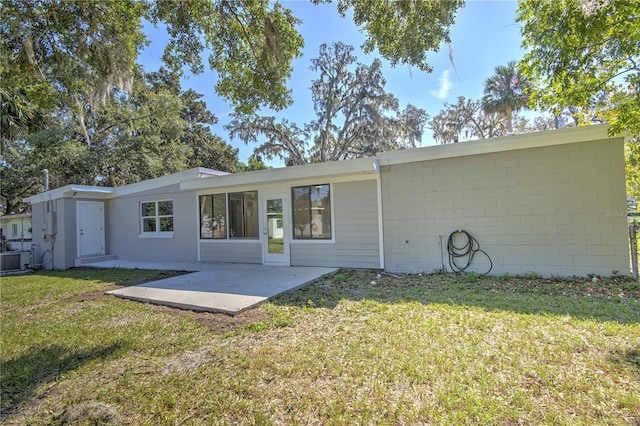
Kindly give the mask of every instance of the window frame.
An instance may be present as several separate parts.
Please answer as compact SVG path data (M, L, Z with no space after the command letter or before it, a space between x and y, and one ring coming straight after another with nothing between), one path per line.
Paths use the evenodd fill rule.
M292 227L291 238L292 242L300 243L301 242L333 242L335 235L334 216L333 189L331 183L323 183L321 184L314 184L302 185L291 187L291 221ZM328 222L330 227L328 237L314 237L312 227L310 227L310 236L308 237L296 235L296 228L295 221L296 217L295 212L296 205L295 190L302 188L309 188L309 224L313 224L313 220L311 217L311 212L313 211L311 193L311 189L315 187L321 187L326 186L329 192L328 196L330 205L329 210L330 217Z
M173 238L175 227L175 215L173 199L159 199L157 200L140 201L139 206L140 228L139 238ZM159 203L163 203L164 202L171 202L171 215L160 215ZM144 223L145 219L154 219L156 224L156 231L145 231ZM171 218L171 230L167 231L162 231L160 225L163 218ZM154 204L154 216L144 215L144 214L143 206L146 204Z
M259 192L256 188L255 190L249 190L230 192L222 192L210 194L198 194L199 226L199 239L202 241L234 241L238 242L243 241L260 241L260 205ZM224 196L225 204L225 237L203 237L202 232L202 199L205 197L211 197L217 196ZM255 236L232 236L232 227L235 222L232 219L231 197L240 194L240 200L234 197L234 202L240 201L242 212L240 220L242 228L243 234L246 234L247 227L246 205L245 194L254 192L255 196L251 201L255 203L252 209L255 214L254 224Z

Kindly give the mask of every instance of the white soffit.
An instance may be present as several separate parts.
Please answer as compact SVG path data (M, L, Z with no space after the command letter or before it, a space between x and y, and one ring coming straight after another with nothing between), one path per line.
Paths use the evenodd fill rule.
M599 140L610 139L608 132L609 125L595 125L591 126L578 127L508 136L472 141L438 145L414 149L384 152L376 154L381 166L431 160L475 155L549 146Z

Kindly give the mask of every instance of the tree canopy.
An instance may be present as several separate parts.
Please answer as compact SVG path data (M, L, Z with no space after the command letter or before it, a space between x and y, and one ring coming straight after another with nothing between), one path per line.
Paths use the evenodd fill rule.
M508 131L506 116L498 112L486 112L481 101L459 97L457 102L454 104L445 103L443 109L430 120L429 124L433 132L433 136L437 143L443 144L458 142L462 140L477 139L483 139L505 135Z
M506 116L507 132L513 132L513 113L528 106L529 98L527 94L528 88L528 84L526 78L518 71L516 61L512 61L505 65L501 65L496 67L493 75L486 80L484 86L484 96L482 99L482 107L486 113L502 113Z
M220 138L212 134L208 125L215 122L215 118L207 109L199 94L191 90L182 91L176 75L164 69L157 72L137 75L130 94L111 93L100 114L94 117L86 115L85 129L81 131L78 121L47 117L43 126L19 137L2 139L0 203L8 214L21 208L21 197L43 190L41 169L45 168L50 171L52 189L71 183L94 185L120 186L198 166L233 172L240 168L236 149L227 144ZM87 144L84 137L85 132L92 142Z
M238 137L246 143L257 143L263 136L267 140L255 149L256 154L269 158L278 157L286 160L288 164L300 164L341 160L404 147L414 147L421 138L424 126L428 118L426 112L411 105L401 111L397 99L383 88L386 83L382 74L380 61L376 59L370 66L358 63L351 46L339 42L329 46L322 44L318 58L313 59L311 68L320 75L311 83L311 94L317 118L301 127L284 119L279 122L273 117L250 115L237 115L227 127L232 137Z
M393 65L400 64L406 64L416 66L425 71L431 72L432 68L427 61L427 53L433 51L437 52L442 43L450 43L449 30L454 21L457 10L464 5L464 0L423 0L399 1L344 0L338 0L338 8L344 17L346 10L352 10L354 22L359 26L363 27L367 36L363 48L366 54L376 50ZM315 0L318 4L322 0Z
M533 87L531 92L533 105L538 107L556 112L568 107L574 108L574 115L580 124L589 124L594 118L611 124L610 133L615 134L626 132L631 138L627 146L627 182L629 193L640 196L637 165L640 152L638 138L640 134L640 1L595 0L591 1L568 0L556 1L520 0L517 21L522 23L523 46L527 51L520 65L522 71L529 79ZM631 167L635 160L636 168Z
M527 51L521 63L522 72L530 78L534 88L532 92L534 104L549 109L560 109L566 107L581 107L585 113L580 118L582 122L589 122L591 118L589 111L591 107L611 124L613 132L629 131L634 134L640 134L640 3L633 1L615 1L601 0L590 2L567 0L555 2L543 2L535 0L520 0L517 20L523 23L523 45Z
M206 66L216 73L215 92L230 103L238 115L251 115L263 108L281 110L291 104L292 98L287 83L292 71L292 61L301 55L304 40L296 28L301 22L283 2L268 0L174 0L152 1L122 0L3 0L0 24L0 138L2 142L2 205L9 214L20 205L20 198L42 189L40 169L52 164L52 188L70 182L103 185L119 185L172 172L179 168L200 165L231 171L238 170L237 152L211 133L208 126L216 121L195 91L182 91L178 83L185 72L202 73ZM337 8L344 17L352 10L354 22L368 35L364 47L366 51L376 50L393 65L406 64L429 70L426 54L449 40L449 29L463 1L417 0L406 2L373 2L362 0L336 0ZM142 29L145 22L165 28L169 38L162 57L164 68L160 73L146 73L138 64L139 53L150 42ZM403 111L403 121L419 127L421 114L415 108ZM257 159L247 167L261 167ZM298 132L294 125L288 131ZM404 138L415 137L405 132Z

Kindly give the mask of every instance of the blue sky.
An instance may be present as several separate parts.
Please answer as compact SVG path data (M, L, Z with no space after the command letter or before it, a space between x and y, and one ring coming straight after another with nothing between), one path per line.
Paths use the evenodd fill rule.
M438 113L446 102L455 102L459 96L475 99L482 97L484 81L492 74L495 67L522 58L520 27L515 21L517 1L486 1L470 0L458 13L450 35L455 67L450 63L447 46L442 46L439 52L428 54L428 61L433 68L431 75L414 67L400 66L393 68L383 60L383 73L387 81L386 90L396 96L403 109L408 103L424 109L432 116ZM319 46L323 43L331 44L338 41L353 45L359 62L369 64L377 56L375 52L365 56L360 49L365 37L349 17L341 18L335 3L315 5L306 0L292 1L283 1L303 23L297 28L305 39L304 55L293 62L293 74L288 86L293 90L294 105L274 115L286 118L300 125L315 118L309 88L316 75L309 68L311 59L318 56ZM189 76L182 81L183 89L191 88L204 95L204 99L210 111L218 117L219 121L211 130L239 150L240 160L246 162L254 148L237 139L231 140L223 127L230 119L231 107L214 92L215 73L208 71L201 75ZM152 44L141 55L141 61L147 72L159 69L161 52L167 42L162 30L147 26L145 30ZM422 141L423 146L434 144L430 129L426 129ZM270 165L281 166L281 162L275 161ZM268 110L265 114L273 115Z

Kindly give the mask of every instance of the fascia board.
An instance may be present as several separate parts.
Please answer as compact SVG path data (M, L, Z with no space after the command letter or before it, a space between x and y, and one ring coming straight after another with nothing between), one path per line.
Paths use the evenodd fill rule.
M583 142L597 140L609 139L608 131L609 125L593 125L588 126L546 131L457 143L431 146L422 148L378 153L377 157L381 166L466 156L549 146Z
M179 183L184 180L190 178L196 178L200 179L215 176L223 176L228 175L228 173L206 168L199 167L185 171L119 187L115 188L111 187L80 185L69 185L46 192L24 198L24 201L32 204L46 201L59 199L67 197L103 199L108 199L154 189Z
M131 184L116 188L116 196L123 196L156 189L162 187L178 184L186 180L194 179L198 180L203 179L207 179L211 177L218 177L230 175L228 173L204 168L195 168L189 170L140 182Z
M265 184L314 178L369 174L377 173L377 162L375 158L367 157L365 158L303 165L255 171L221 176L215 179L194 179L183 181L180 185L180 190L193 190L261 184Z
M109 187L105 187L81 185L68 185L66 186L24 198L24 201L32 204L74 196L77 197L97 198L104 199L113 198L116 189Z

